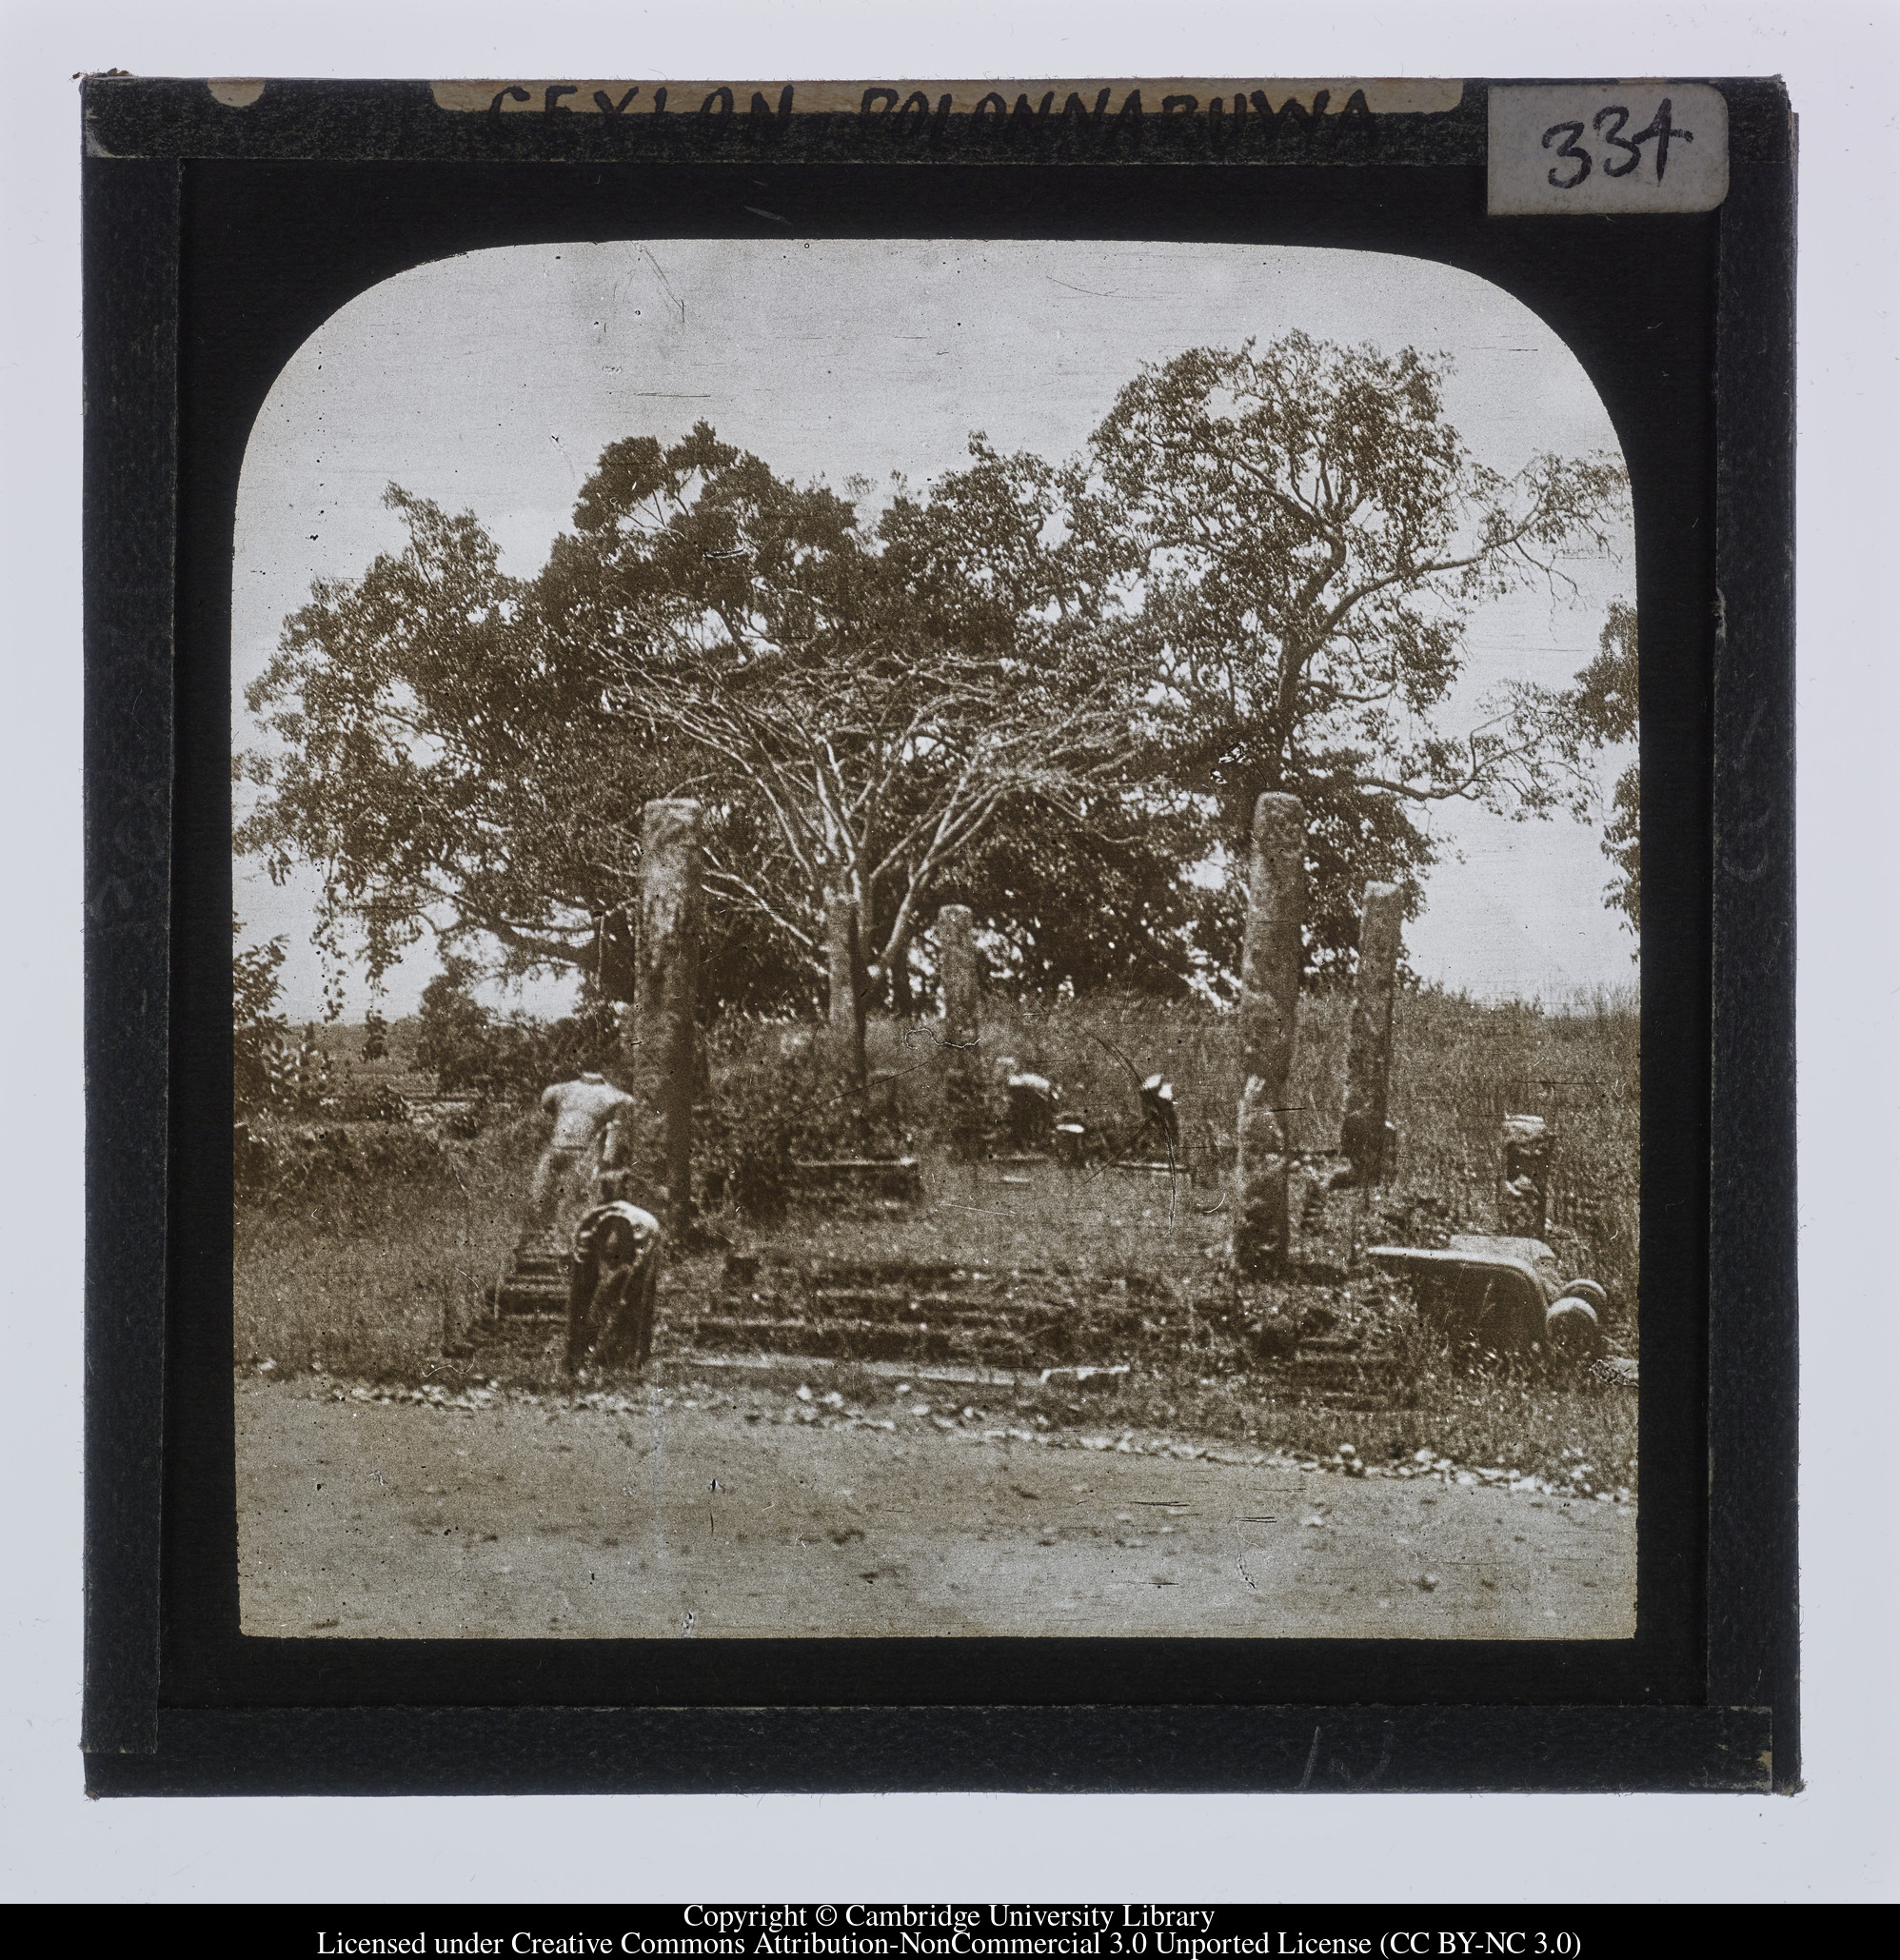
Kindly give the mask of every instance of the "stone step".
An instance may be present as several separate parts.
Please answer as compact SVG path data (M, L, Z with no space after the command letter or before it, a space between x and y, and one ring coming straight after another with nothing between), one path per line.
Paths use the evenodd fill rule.
M1027 1338L1005 1328L912 1328L874 1322L813 1322L703 1318L678 1328L681 1344L710 1353L765 1352L847 1359L854 1358L986 1361L1024 1368L1048 1364Z
M484 1290L485 1299L496 1313L511 1316L558 1313L564 1317L567 1310L568 1291L567 1271L523 1270L519 1265Z
M727 1255L722 1283L728 1288L796 1291L801 1288L849 1287L900 1290L1007 1292L1015 1287L1044 1287L1062 1298L1081 1292L1092 1296L1168 1298L1171 1293L1165 1281L1144 1275L1077 1275L1064 1264L1019 1267L974 1267L946 1261L809 1258L781 1248Z
M940 1334L952 1338L1003 1338L1069 1362L1084 1348L1124 1350L1142 1341L1144 1331L1138 1324L1132 1334L1098 1320L1055 1319L1031 1327L1011 1317L967 1313L938 1317L882 1318L872 1316L818 1316L779 1311L772 1303L725 1304L695 1315L675 1310L671 1317L683 1330L744 1329L878 1329L896 1335Z
M506 1317L539 1317L566 1318L567 1305L565 1292L557 1295L514 1288L505 1285L496 1296L495 1308L498 1315Z
M895 1285L827 1278L815 1283L775 1283L763 1278L752 1284L726 1282L718 1297L740 1304L773 1303L788 1316L846 1312L883 1316L918 1309L946 1313L972 1311L1043 1317L1144 1316L1159 1324L1173 1320L1187 1326L1190 1316L1173 1302L1121 1290L1069 1289L1057 1284L1018 1282L1009 1286Z
M826 1160L795 1160L792 1167L795 1189L807 1193L835 1193L875 1197L911 1203L922 1198L923 1186L920 1166L916 1159L830 1159Z
M1051 1346L1069 1346L1078 1341L1111 1339L1123 1344L1165 1337L1168 1330L1145 1319L1136 1308L1088 1309L938 1298L932 1301L890 1300L859 1295L827 1297L820 1301L755 1295L745 1298L723 1296L708 1310L709 1317L767 1318L783 1323L829 1324L846 1320L896 1326L1015 1327Z
M483 1342L497 1338L505 1344L516 1335L539 1329L564 1328L566 1321L564 1306L560 1312L545 1310L544 1304L525 1309L518 1308L504 1311L499 1317L485 1323L475 1333L474 1338Z
M773 1304L793 1309L789 1317L967 1323L974 1324L1005 1321L1036 1328L1072 1327L1136 1336L1145 1330L1138 1308L1061 1301L999 1299L943 1293L912 1294L825 1289L812 1296L808 1312L801 1312L797 1303L777 1300Z
M1299 1375L1301 1382L1387 1382L1401 1371L1397 1361L1355 1355L1297 1355L1280 1365L1283 1373Z

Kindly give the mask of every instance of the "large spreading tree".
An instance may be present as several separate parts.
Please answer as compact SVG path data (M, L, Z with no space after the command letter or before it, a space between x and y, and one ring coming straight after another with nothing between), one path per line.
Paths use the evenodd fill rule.
M510 579L481 523L390 488L408 541L353 581L318 583L247 699L271 739L240 765L257 791L237 840L281 874L299 859L322 868L332 950L357 931L377 975L424 932L497 946L505 971L574 965L604 982L638 885L640 806L652 796L692 796L703 805L713 944L703 964L719 1000L769 1008L817 999L845 917L870 986L905 1002L920 928L943 901L971 904L998 965L1024 985L1225 991L1238 963L1238 885L1252 804L1262 790L1291 790L1308 808L1313 960L1347 960L1366 879L1416 880L1433 854L1419 813L1453 799L1534 815L1591 798L1589 692L1515 683L1453 723L1470 616L1486 599L1609 543L1624 480L1611 461L1539 459L1507 481L1476 463L1444 415L1441 363L1292 336L1262 349L1193 350L1129 382L1081 456L1060 466L973 441L969 465L861 519L862 496L790 483L703 425L675 444L636 436L608 446L538 575Z
M452 942L488 936L513 971L601 960L638 883L641 804L656 795L692 796L705 811L706 881L722 941L703 963L724 998L762 1006L811 996L826 971L841 899L873 985L886 984L904 960L926 904L954 892L961 868L1013 816L1056 836L1107 842L1129 831L1128 725L1113 678L1100 671L1079 600L1038 541L1048 472L991 462L943 485L924 505L901 498L868 535L850 504L823 487L796 487L703 426L670 447L642 437L609 446L537 579L508 580L480 522L390 489L410 542L355 582L319 584L247 699L276 740L242 765L261 792L237 840L283 873L300 857L323 867L334 938L359 927L375 974L431 925Z
M1264 347L1192 350L1143 371L1121 390L1071 479L1073 523L1119 579L1118 628L1128 670L1151 703L1154 779L1207 802L1213 834L1239 870L1256 799L1270 790L1300 797L1309 827L1309 957L1321 965L1343 963L1356 940L1360 892L1370 878L1405 883L1414 911L1434 844L1420 819L1435 805L1469 802L1515 816L1594 812L1595 785L1574 692L1517 679L1474 704L1461 701L1466 632L1478 606L1529 581L1561 584L1567 557L1610 550L1627 486L1619 463L1539 455L1508 480L1476 460L1444 412L1444 359L1327 345L1295 331Z

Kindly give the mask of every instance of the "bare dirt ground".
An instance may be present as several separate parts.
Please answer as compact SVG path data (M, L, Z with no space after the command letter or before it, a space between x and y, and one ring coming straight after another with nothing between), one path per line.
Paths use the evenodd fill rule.
M1086 1450L893 1409L889 1426L827 1421L777 1398L718 1398L714 1408L643 1391L623 1410L505 1396L474 1409L355 1399L328 1389L247 1378L236 1389L243 1632L278 1637L657 1637L1042 1634L1623 1639L1634 1633L1635 1507L1450 1481L1323 1475L1290 1467Z

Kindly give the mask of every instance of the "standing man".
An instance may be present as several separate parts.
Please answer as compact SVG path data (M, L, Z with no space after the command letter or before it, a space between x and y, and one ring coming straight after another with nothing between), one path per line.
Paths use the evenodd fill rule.
M604 1161L611 1161L618 1154L619 1133L635 1108L631 1098L591 1070L571 1080L548 1086L541 1099L541 1109L554 1119L553 1134L536 1167L530 1191L528 1231L544 1231L553 1224L561 1201L588 1153L607 1134Z

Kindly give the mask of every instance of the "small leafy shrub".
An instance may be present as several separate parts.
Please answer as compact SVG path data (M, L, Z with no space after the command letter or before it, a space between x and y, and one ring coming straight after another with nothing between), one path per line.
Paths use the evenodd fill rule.
M387 1082L351 1083L332 1100L334 1117L345 1123L408 1123L409 1114L406 1099Z
M287 1022L274 1010L281 989L279 971L287 954L287 936L280 935L262 946L233 951L233 1012L234 1104L239 1111L266 1108L272 1102L274 1074L267 1058L287 1040ZM233 917L233 938L242 931L242 921Z
M501 1016L474 997L469 984L475 974L473 963L451 955L445 972L430 981L423 992L415 1065L433 1074L442 1094L472 1092L500 1101L536 1096L549 1084L592 1070L611 1074L620 1060L622 1037L612 1004L596 1001L574 1015L549 1023L520 1014Z
M241 1127L233 1164L238 1201L269 1207L298 1207L364 1190L380 1190L395 1183L418 1184L451 1180L454 1167L442 1140L405 1122L339 1122L290 1127L247 1124Z
M827 1064L821 1036L807 1024L762 1023L733 1017L713 1025L706 1038L712 1096L697 1120L696 1154L701 1189L709 1203L729 1202L748 1217L770 1219L782 1214L789 1192L796 1159L852 1156L863 1148L861 1114Z

